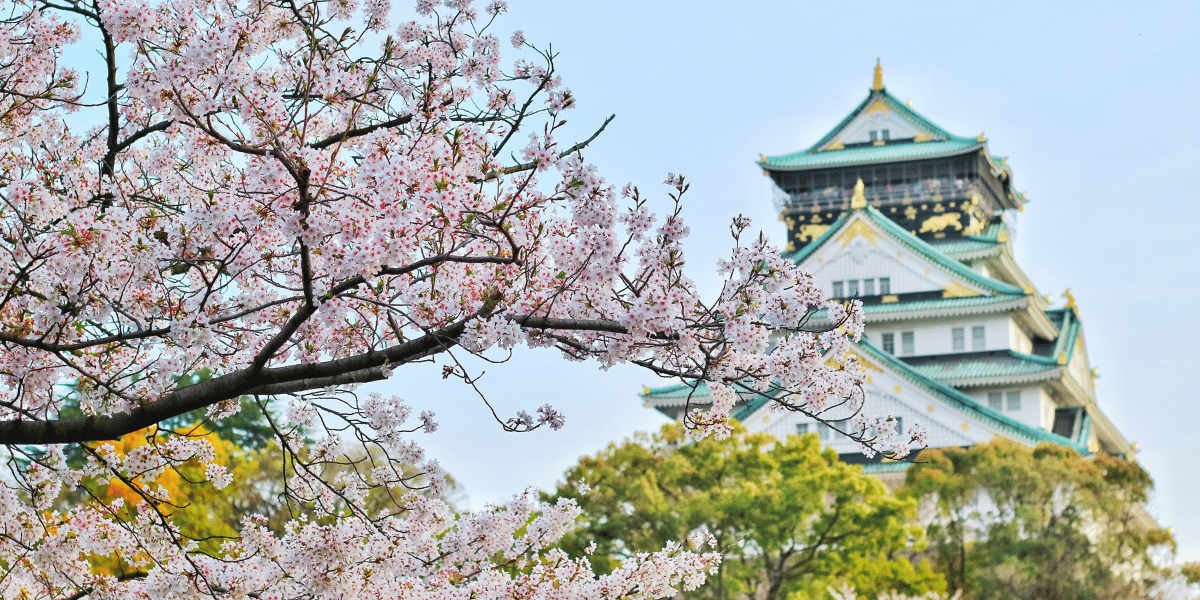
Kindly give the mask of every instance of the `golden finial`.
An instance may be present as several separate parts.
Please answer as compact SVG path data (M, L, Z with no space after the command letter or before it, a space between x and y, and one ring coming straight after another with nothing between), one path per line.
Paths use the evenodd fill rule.
M977 141L982 142L984 142L986 138L985 137L985 133L981 132L982 133L978 136Z
M1063 296L1067 299L1067 303L1064 308L1077 308L1075 299L1069 288L1064 291Z
M879 58L877 58L877 63L875 67L874 78L871 89L877 91L883 89L883 80L881 62Z
M906 102L906 106L911 107L912 105L911 99L908 99Z
M851 209L861 209L867 207L867 202L864 193L864 184L861 178L859 178L856 183L850 205Z

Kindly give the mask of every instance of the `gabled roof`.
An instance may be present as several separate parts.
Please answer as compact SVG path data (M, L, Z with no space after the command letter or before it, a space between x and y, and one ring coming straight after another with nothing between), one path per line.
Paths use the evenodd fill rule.
M877 63L875 81L867 97L840 122L817 142L806 150L778 156L762 157L759 165L770 170L799 170L832 166L843 166L900 160L958 155L987 148L983 137L969 137L957 136L942 128L890 94L883 85L881 66ZM893 140L876 140L872 144L848 138L858 131L853 125L869 118L876 113L883 114L885 121L904 129L903 137ZM1008 171L1002 159L985 152L994 169Z
M885 365L906 379L947 402L951 406L963 413L974 417L1009 435L1024 438L1033 442L1047 441L1071 447L1082 454L1091 454L1085 445L1039 428L1033 427L986 407L961 391L930 378L897 358L863 341L857 345L868 357Z
M1084 454L1090 454L1086 446L1070 439L1028 425L982 405L965 393L931 378L892 355L884 352L864 340L855 346L866 358L892 371L931 394L962 414L984 423L1007 436L1026 440L1032 443L1046 441L1068 446ZM709 391L702 381L694 388L686 384L679 384L657 388L645 388L641 396L647 404L655 407L662 406L678 405L691 394L692 400L699 405L708 404ZM760 394L743 394L744 403L737 406L732 415L736 419L744 421L764 406L769 401Z
M859 215L880 230L928 261L955 277L973 284L991 293L1018 296L1025 295L1023 290L1004 282L987 277L971 269L959 261L947 256L931 245L898 225L873 207L868 205L864 207L844 212L824 233L815 240L787 256L797 263L801 262L839 233L853 219Z
M942 128L887 92L881 81L877 81L878 87L873 85L868 96L839 123L815 144L802 152L807 153L819 152L832 142L859 116L874 110L887 110L915 126L922 133L933 141L955 141L977 143L981 141L976 138L957 136ZM876 105L877 101L882 105Z

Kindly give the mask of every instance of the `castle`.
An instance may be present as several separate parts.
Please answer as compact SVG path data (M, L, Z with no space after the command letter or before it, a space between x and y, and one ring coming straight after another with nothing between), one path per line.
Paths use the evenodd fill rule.
M918 421L928 430L928 448L972 445L1000 437L1030 446L1046 441L1074 448L1084 455L1102 453L1133 458L1134 448L1099 408L1094 392L1096 371L1090 367L1078 308L1068 290L1065 306L1054 308L1016 264L1013 253L1014 214L1025 209L1026 197L1014 189L1012 172L1002 157L991 155L986 137L963 137L949 133L887 92L879 63L868 96L835 127L808 149L779 156L761 156L758 164L774 184L776 206L788 230L787 255L805 269L833 298L862 300L867 325L861 342L851 349L868 375L863 413L875 416L893 415L903 427ZM849 430L846 422L821 423L798 413L769 410L766 399L746 396L733 415L751 432L764 431L780 437L815 432L847 462L864 463L864 469L895 485L910 463L865 459L857 443L830 429ZM644 404L679 419L690 394L692 406L706 404L707 389L678 385L643 389Z

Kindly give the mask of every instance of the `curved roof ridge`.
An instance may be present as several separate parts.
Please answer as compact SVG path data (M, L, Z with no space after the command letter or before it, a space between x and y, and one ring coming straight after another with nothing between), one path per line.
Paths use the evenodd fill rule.
M983 275L973 270L954 259L947 256L928 243L899 226L872 206L868 206L861 211L870 217L894 238L936 263L949 272L983 287L997 293L1016 295L1025 295L1024 290L1007 283Z
M857 345L866 351L873 358L885 363L895 371L916 384L948 400L950 404L962 412L970 414L981 420L991 423L999 428L1037 442L1046 441L1070 447L1085 455L1092 454L1087 448L1068 438L1033 427L986 407L961 391L925 376L897 358L874 347L865 340L861 340Z

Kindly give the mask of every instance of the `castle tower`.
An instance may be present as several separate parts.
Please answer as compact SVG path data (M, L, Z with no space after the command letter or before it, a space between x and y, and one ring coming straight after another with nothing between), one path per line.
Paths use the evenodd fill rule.
M775 185L776 205L788 229L788 255L813 276L833 298L862 300L867 332L852 351L868 374L863 411L872 416L894 416L905 426L916 421L927 427L929 447L966 446L1000 437L1028 445L1050 442L1069 446L1084 454L1104 453L1132 457L1134 448L1102 412L1094 392L1097 375L1089 364L1078 306L1067 291L1065 305L1054 309L1014 261L1012 222L1027 200L1012 188L1012 174L1004 159L991 155L985 136L963 137L949 133L890 95L883 84L882 69L877 63L873 84L861 104L808 150L760 158L758 164ZM791 412L770 410L762 398L747 396L734 414L750 431L766 431L776 435L815 432L849 462L867 462L855 443L832 429L848 430L848 415L822 415L831 425ZM677 419L690 398L691 406L706 404L707 390L680 385L643 389L645 404ZM907 463L876 462L865 466L869 472L901 474Z

